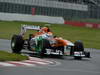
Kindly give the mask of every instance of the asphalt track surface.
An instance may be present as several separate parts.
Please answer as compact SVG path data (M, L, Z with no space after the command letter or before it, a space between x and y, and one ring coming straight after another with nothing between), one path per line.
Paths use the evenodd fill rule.
M42 58L44 59L53 60L57 62L59 62L59 64L44 66L28 67L0 67L0 75L100 75L100 50L92 49L93 48L89 49L84 49L90 51L91 53L91 57L90 59L84 58L82 59L84 60L74 60L73 57L64 57L64 59L62 59L55 57L51 58L51 57ZM8 40L0 40L0 50L4 50L10 52L11 52L10 45L10 41Z

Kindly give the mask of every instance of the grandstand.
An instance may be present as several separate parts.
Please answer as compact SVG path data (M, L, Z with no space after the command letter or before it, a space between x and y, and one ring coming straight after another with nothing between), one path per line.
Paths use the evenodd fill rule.
M38 15L51 16L62 17L67 20L70 20L74 18L81 18L83 19L88 18L99 19L100 17L100 9L99 11L100 7L99 8L98 4L100 1L98 0L0 0L0 12L7 13L14 13L21 14L34 15Z

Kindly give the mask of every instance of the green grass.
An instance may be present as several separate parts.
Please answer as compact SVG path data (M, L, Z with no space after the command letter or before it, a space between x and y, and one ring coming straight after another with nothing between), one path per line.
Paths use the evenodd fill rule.
M55 24L51 24L51 27L50 28L54 34L55 35L59 36L60 37L64 37L62 38L67 39L73 42L76 40L82 40L86 48L93 48L100 49L99 42L100 44L100 30L98 29L89 28L81 27L75 27L68 25L63 25ZM14 34L18 34L20 31L21 24L27 24L40 25L42 26L48 23L44 23L32 22L9 22L1 21L0 24L0 38L5 39L11 39L11 36ZM28 33L34 33L32 31L30 32L30 30Z
M19 61L29 59L27 58L29 57L25 56L19 54L9 53L4 51L0 51L0 61Z

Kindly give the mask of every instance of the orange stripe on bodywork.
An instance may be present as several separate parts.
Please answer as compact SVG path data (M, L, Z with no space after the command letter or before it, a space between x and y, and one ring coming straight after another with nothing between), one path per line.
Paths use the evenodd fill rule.
M68 43L64 40L59 38L55 38L55 39L57 42L57 43L53 45L57 47L62 46L66 46L67 44Z

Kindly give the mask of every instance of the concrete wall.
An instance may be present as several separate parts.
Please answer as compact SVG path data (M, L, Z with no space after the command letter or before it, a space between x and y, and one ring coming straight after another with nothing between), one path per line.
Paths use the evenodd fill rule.
M60 24L64 24L64 19L61 17L53 17L47 16L33 15L27 15L23 14L9 13L0 13L0 20L13 21L24 21L37 22L42 22L53 23Z

